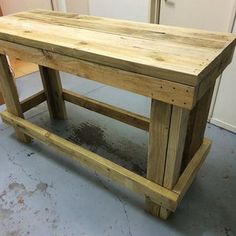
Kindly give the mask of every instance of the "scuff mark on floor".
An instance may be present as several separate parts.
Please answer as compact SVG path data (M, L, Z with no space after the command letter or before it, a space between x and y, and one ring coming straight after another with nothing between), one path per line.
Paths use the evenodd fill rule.
M112 140L107 140L105 133L105 130L98 126L85 122L87 123L81 123L79 127L75 127L67 128L67 132L71 132L67 139L88 149L99 154L99 151L103 150L112 155L104 156L108 159L140 175L145 176L146 174L146 154L143 150L143 146L136 144L129 140L124 138L117 144L113 143ZM142 150L141 153L137 150Z
M13 210L9 209L3 208L1 204L0 205L0 220L4 220L10 217L14 212Z

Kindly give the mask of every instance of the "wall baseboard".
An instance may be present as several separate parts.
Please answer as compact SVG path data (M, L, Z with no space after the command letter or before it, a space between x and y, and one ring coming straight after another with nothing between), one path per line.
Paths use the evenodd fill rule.
M211 123L215 125L230 131L234 133L236 133L236 126L234 126L225 122L222 121L215 118L211 118L210 120L210 124Z

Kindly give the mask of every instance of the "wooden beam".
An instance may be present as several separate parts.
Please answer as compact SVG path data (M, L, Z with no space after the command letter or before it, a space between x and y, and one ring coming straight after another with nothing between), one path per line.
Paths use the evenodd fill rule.
M174 186L178 180L180 175L182 161L187 129L189 115L189 111L185 109L183 109L179 107L173 106L172 110L170 127L169 130L169 134L167 151L166 155L164 179L163 184L163 186L171 190ZM161 207L160 212L160 218L164 219L168 219L169 214L172 213L165 208Z
M13 75L10 69L7 59L5 55L0 54L0 86L2 94L6 104L7 110L13 114L18 116L22 118L24 117L23 114L19 100L19 98ZM20 131L19 129L15 128L15 132L18 139L23 142L27 143L31 141L31 138Z
M171 105L156 100L152 100L151 107L150 121L149 140L149 149L147 167L147 179L148 179L158 184L163 185L166 157L166 153L168 144L169 128L171 119ZM159 215L160 206L152 202L150 199L146 198L146 203L147 209L152 215L157 216Z
M215 83L213 83L211 87L208 90L201 98L193 109L191 110L188 125L187 134L184 151L183 156L182 171L183 171L196 152L202 144L204 137L205 130L207 123L208 115L209 111Z
M210 150L212 142L211 140L205 138L202 144L184 171L181 175L177 183L173 189L173 191L180 195L179 196L178 202L180 202L183 198L193 181L198 172L202 165L206 157Z
M30 122L16 116L6 111L1 113L3 121L16 127L24 133L32 137L37 139L43 143L53 147L60 151L69 155L69 157L78 161L83 165L87 167L93 168L97 172L102 174L124 186L149 198L155 203L159 205L167 208L172 211L175 211L177 204L178 194L174 193L171 191L128 170L98 155L81 147L46 130L35 125Z
M83 107L90 110L104 115L120 121L122 122L141 129L148 131L149 129L149 118L144 117L140 115L136 114L133 113L120 108L115 107L111 105L83 96L71 91L64 89L63 90L63 96L64 100Z
M29 97L22 101L21 102L21 107L23 112L25 112L38 105L47 100L46 99L45 93L43 90Z
M112 86L132 92L158 100L185 108L190 109L195 105L195 89L194 87L169 81L132 72L125 71L112 67L110 67L82 60L52 52L31 47L0 40L0 52L8 54L10 56L23 60L28 61L57 70L63 71L105 84L111 86Z
M52 119L66 119L67 117L66 109L65 107L65 103L62 96L62 85L61 83L59 71L43 66L39 66L39 68L43 84L44 90L46 95L49 112Z

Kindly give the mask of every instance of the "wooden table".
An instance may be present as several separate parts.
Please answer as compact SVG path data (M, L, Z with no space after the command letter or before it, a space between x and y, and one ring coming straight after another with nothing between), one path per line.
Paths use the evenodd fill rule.
M29 142L33 137L65 153L85 166L92 168L124 186L143 195L146 199L147 209L154 215L166 219L170 213L174 211L187 191L210 149L211 141L203 138L215 81L231 61L235 46L235 37L230 34L210 32L199 30L110 19L97 17L40 10L34 10L0 18L0 75L4 98L8 109L0 114L2 119L14 127L18 139L24 142ZM23 113L46 100L51 117L55 119L66 119L65 101L73 103L149 132L149 150L146 179L100 156L43 129L24 119ZM74 93L63 89L60 81L59 70L67 72L119 88L152 98L150 119ZM20 59L38 64L43 82L44 90L21 102L19 100L6 58L6 54Z

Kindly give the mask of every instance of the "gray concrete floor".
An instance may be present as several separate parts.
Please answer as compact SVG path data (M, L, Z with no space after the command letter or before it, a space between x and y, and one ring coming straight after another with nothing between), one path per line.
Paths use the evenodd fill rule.
M213 147L207 159L192 186L176 212L165 222L153 217L144 211L144 200L136 194L122 188L91 170L84 169L77 163L68 160L66 156L47 147L35 140L29 145L19 143L15 138L12 128L0 121L0 236L37 235L41 236L82 235L113 235L141 236L156 235L223 235L227 236L236 235L236 135L211 125L207 125L206 136L213 139ZM67 107L69 119L65 121L51 121L48 114L46 104L44 103L26 113L26 117L33 122L56 133L144 176L146 169L147 144L148 138L147 133L114 120L67 103ZM117 106L148 116L151 102L147 98L62 73L64 87L99 100L111 103ZM41 86L38 72L17 80L17 85L22 99L40 90ZM0 110L6 109L2 105Z

